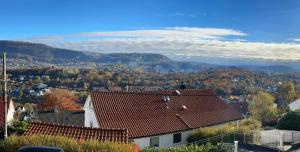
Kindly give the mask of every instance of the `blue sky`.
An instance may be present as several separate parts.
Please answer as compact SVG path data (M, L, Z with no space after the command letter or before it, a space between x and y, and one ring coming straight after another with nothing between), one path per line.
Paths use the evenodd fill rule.
M24 40L44 43L55 46L80 50L107 52L122 51L148 52L153 48L168 55L175 53L178 56L186 54L203 53L202 49L196 51L194 47L189 52L190 44L203 47L203 43L210 44L214 46L230 44L226 49L229 49L238 45L244 45L240 49L248 48L248 45L254 46L255 51L250 50L239 57L245 56L249 56L263 50L258 49L270 50L274 57L287 53L285 52L280 52L291 48L293 54L300 54L299 46L300 38L300 0L146 0L70 0L11 0L1 1L0 10L1 17L0 22L0 39ZM161 47L151 48L145 44L151 42L158 46L158 36L160 42L165 43L166 39L170 43L161 45ZM137 48L131 48L136 47L123 42L127 40L135 44L142 44ZM200 36L201 42L198 42L199 38L192 34L196 31ZM212 29L222 33L214 34L210 34ZM225 56L229 57L234 54L226 52ZM190 38L188 42L183 43L180 41L187 40L186 37ZM157 35L157 33L165 33L169 36L161 35ZM117 49L107 45L118 45ZM207 36L217 37L207 39ZM175 47L164 49L171 45ZM184 39L179 39L184 34ZM184 33L178 33L178 29ZM176 36L176 39L169 39ZM134 31L139 33L129 33ZM222 51L220 47L217 51ZM221 55L224 56L224 50ZM261 54L266 56L269 54ZM170 42L177 42L174 44ZM240 50L233 50L236 52Z

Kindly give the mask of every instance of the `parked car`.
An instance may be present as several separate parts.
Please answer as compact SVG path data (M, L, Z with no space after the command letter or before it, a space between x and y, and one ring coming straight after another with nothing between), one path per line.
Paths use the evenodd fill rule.
M17 152L63 152L65 151L61 148L54 147L38 146L24 146L26 147L22 147L17 150Z

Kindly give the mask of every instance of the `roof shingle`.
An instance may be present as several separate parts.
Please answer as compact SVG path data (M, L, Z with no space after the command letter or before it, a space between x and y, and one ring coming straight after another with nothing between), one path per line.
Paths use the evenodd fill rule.
M128 134L126 129L109 129L97 128L83 127L71 126L56 124L49 123L35 122L31 122L28 126L24 134L22 135L33 135L38 134L56 136L62 136L71 138L79 140L83 140L94 139L101 141L109 141L123 143L127 143L128 141Z

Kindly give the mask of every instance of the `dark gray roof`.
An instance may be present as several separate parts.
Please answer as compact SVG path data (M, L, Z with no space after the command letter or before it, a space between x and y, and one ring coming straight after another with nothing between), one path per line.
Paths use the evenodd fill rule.
M34 117L33 116L31 120L34 121L39 121L43 122L60 124L78 126L84 126L84 110L59 110L55 109L53 110L39 111L35 112Z

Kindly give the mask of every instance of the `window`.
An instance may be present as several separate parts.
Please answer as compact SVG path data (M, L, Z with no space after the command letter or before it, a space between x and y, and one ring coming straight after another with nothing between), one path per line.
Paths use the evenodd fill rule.
M159 147L159 137L158 136L156 137L151 137L150 140L150 147Z
M93 127L93 123L94 122L90 121L90 127Z
M173 143L177 143L181 142L182 138L182 134L180 133L177 133L173 134Z

